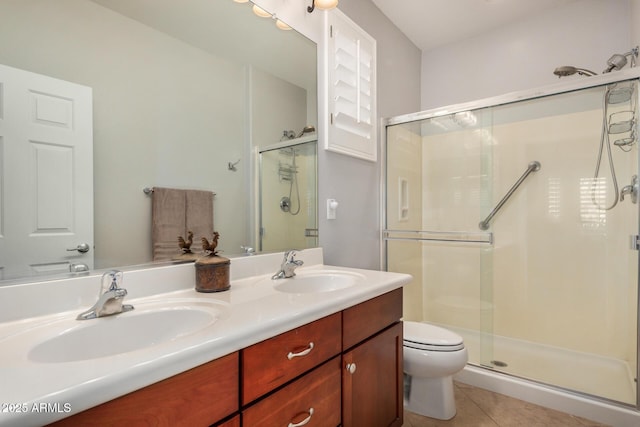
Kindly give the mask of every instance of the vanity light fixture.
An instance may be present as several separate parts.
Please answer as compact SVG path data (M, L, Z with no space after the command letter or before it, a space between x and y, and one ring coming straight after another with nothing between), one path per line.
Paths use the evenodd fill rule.
M281 30L291 30L292 28L288 25L279 19L278 19L276 15L268 12L259 6L254 4L252 8L253 13L259 17L264 18L272 18L275 22L276 26ZM249 0L234 0L235 2L240 3L247 3Z
M252 9L254 13L255 14L260 17L267 18L271 17L272 16L271 14L260 7L256 5L253 5Z
M335 8L338 4L339 0L312 0L312 5L307 7L307 11L308 13L312 13L317 6L318 9L325 10L329 10Z

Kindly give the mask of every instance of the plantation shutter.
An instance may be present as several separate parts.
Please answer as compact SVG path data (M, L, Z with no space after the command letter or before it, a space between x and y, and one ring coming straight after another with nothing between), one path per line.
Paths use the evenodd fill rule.
M376 41L343 14L332 11L329 23L329 104L330 122L327 149L373 161L377 160L376 103Z

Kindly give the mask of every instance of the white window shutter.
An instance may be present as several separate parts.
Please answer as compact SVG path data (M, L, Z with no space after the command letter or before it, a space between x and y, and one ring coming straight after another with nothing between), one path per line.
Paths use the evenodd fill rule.
M376 41L341 12L335 9L330 14L329 20L328 59L329 68L328 72L329 86L328 84L329 132L325 145L328 150L373 161L377 161L376 68Z

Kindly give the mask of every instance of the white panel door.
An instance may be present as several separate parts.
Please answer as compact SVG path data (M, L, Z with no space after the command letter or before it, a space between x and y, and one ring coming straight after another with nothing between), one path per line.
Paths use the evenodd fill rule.
M10 278L27 274L37 274L69 271L70 264L84 264L93 269L93 176L92 93L91 88L10 67L0 65L0 256L1 278ZM74 250L81 244L90 249L86 252Z

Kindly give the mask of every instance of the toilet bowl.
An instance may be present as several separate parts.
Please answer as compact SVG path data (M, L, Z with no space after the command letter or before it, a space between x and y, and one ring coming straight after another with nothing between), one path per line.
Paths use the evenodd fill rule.
M425 323L405 321L404 326L403 351L405 380L405 408L409 411L433 418L445 420L451 419L456 413L453 384L453 375L464 368L468 360L467 350L464 345L462 337L446 329Z

